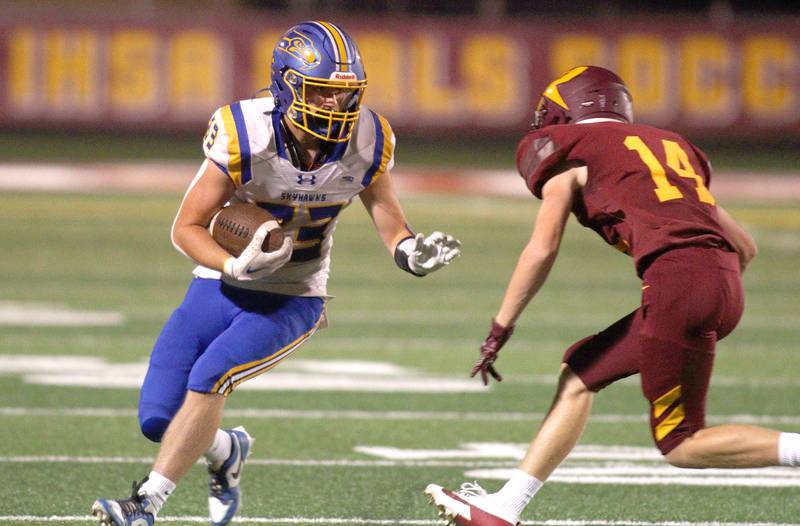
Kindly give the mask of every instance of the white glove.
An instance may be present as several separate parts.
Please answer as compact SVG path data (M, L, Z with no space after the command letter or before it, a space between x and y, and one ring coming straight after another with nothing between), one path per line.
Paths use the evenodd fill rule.
M422 276L437 270L446 265L459 256L461 243L454 237L435 230L426 238L422 233L418 233L415 238L408 238L398 245L397 249L407 255L408 268L415 274Z
M246 281L259 279L273 273L287 263L291 257L293 246L292 237L285 236L283 243L279 249L269 252L263 252L261 247L269 229L265 222L257 229L251 241L238 258L230 257L224 262L224 273L238 280Z

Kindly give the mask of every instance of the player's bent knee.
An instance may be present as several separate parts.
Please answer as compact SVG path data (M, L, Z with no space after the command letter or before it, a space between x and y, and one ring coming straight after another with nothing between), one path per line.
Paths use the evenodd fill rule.
M561 396L572 397L591 396L594 394L584 383L579 376L572 371L566 364L562 367L561 376L559 382L559 388Z
M665 460L672 466L682 468L698 468L702 467L692 460L693 459L678 447L677 450L673 450L665 455L664 456Z
M669 441L656 442L666 462L673 466L681 468L700 468L705 467L697 460L692 452L691 439L692 435L687 433L680 433L675 436Z
M143 435L150 440L154 442L161 442L163 436L170 422L168 419L156 417L152 417L141 421L140 424L140 428Z

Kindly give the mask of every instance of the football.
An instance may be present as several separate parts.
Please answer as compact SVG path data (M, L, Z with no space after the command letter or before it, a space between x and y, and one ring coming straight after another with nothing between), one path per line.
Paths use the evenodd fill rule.
M268 233L262 245L262 251L269 252L280 248L285 237L282 230L274 216L263 208L251 203L237 203L223 208L211 219L210 232L214 240L234 257L238 257L251 241L253 236L261 224L268 223Z

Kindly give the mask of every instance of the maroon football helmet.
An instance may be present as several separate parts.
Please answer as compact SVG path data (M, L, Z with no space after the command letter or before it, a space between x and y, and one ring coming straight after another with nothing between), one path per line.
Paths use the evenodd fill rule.
M633 121L632 99L628 89L621 78L611 71L597 66L579 66L572 69L551 83L544 91L535 112L532 128L536 129L555 124L565 124L589 118L609 118L622 119L629 123Z

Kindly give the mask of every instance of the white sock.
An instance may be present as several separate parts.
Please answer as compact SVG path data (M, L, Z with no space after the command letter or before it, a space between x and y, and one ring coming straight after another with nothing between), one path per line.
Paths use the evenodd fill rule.
M492 495L498 505L511 511L518 517L536 493L544 483L526 472L519 469L515 469L507 483L496 493Z
M147 479L139 489L138 494L146 496L150 502L153 514L157 514L169 496L176 489L176 484L162 475L152 470Z
M204 456L213 469L219 469L224 461L230 456L232 444L229 433L219 428L216 433L212 444L209 449L205 452Z
M800 434L796 433L788 433L784 432L779 435L778 450L778 460L780 465L785 466L800 466Z

